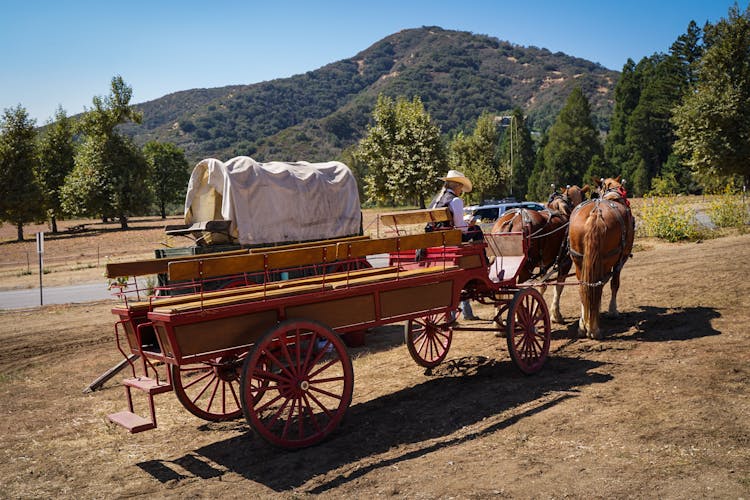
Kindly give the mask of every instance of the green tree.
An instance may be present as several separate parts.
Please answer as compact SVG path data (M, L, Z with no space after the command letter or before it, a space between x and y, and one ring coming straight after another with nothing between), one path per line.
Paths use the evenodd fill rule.
M589 103L580 87L576 87L571 93L552 127L549 132L549 141L543 151L544 169L541 174L542 185L554 184L558 186L573 184L582 185L583 177L589 166L593 157L597 155L603 156L603 149L598 137L598 133L593 124Z
M17 241L24 241L23 224L43 219L43 197L35 176L37 162L35 121L29 118L26 109L19 104L16 108L5 109L0 122L0 220L15 224L17 228Z
M39 142L39 160L37 176L44 199L44 203L50 218L52 233L58 233L57 218L62 211L61 202L61 189L67 176L72 170L74 166L75 149L74 136L74 125L72 121L66 114L62 107L58 107L53 121L49 123Z
M544 172L545 168L544 161L544 151L549 141L549 136L546 132L541 138L538 145L534 160L534 165L528 181L527 199L542 200L546 200L551 191L549 183L545 183Z
M675 111L673 120L676 127L677 138L675 149L700 178L726 177L736 175L742 177L746 186L750 181L750 51L750 5L742 14L736 4L729 9L728 19L722 19L715 25L705 27L706 48L698 73L698 81L693 91L686 96L682 104Z
M516 107L512 113L500 146L501 177L506 179L505 184L508 190L499 193L503 196L507 194L520 199L525 199L528 191L528 182L534 167L535 158L533 141L525 118L522 111Z
M190 177L189 164L182 150L171 143L162 143L153 141L146 144L143 149L143 153L150 168L150 183L159 208L162 219L166 219L166 204L179 201L181 197L184 198L188 181Z
M132 96L132 90L119 75L111 80L111 93L105 98L93 97L93 108L85 113L80 122L80 129L84 136L83 142L76 155L74 168L67 178L62 191L64 209L70 213L93 216L98 215L104 218L119 217L122 229L128 229L127 219L131 214L144 213L151 202L151 194L148 182L148 167L143 156L130 140L120 135L116 129L118 125L129 121L140 123L142 116L129 104Z
M423 209L425 205L425 197L432 191L440 174L444 172L447 164L447 155L437 126L433 124L420 99L416 97L411 101L401 97L396 100L380 95L373 113L373 123L368 129L367 134L360 142L355 157L366 166L368 173L366 178L367 192L370 199L380 202L415 202Z
M464 195L467 200L481 202L486 195L497 191L499 179L498 172L498 155L497 155L499 136L494 117L488 113L483 113L477 120L475 128L471 136L466 136L460 132L449 145L449 167L461 171L472 180L473 188L472 192Z
M620 166L626 163L631 156L626 146L626 129L631 115L638 104L641 91L640 72L636 72L636 65L632 59L628 59L624 66L619 80L615 87L615 102L611 127L606 139L604 148L606 157L611 164Z
M688 86L678 59L672 55L655 55L641 62L643 86L638 103L630 116L626 129L626 146L629 156L623 165L619 165L622 174L633 179L632 189L635 195L640 196L649 191L651 179L660 175L663 166L672 153L675 136L671 119L673 110L680 102Z

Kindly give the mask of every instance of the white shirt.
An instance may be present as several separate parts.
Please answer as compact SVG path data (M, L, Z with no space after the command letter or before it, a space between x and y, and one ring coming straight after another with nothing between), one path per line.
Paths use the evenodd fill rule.
M461 229L462 233L466 233L468 230L468 225L464 218L464 205L462 199L457 196L451 200L449 204L449 207L453 215L453 224L454 228ZM452 189L448 189L451 193L455 194Z

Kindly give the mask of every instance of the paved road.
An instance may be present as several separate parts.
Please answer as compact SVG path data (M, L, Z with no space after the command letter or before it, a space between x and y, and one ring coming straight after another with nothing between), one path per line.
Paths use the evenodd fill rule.
M112 298L112 292L106 288L106 284L100 281L95 283L58 287L43 287L43 305L53 304L82 303ZM0 291L0 310L36 307L40 305L40 292L38 288L16 290ZM388 265L388 254L383 254L367 257L371 264L375 267L383 267ZM146 288L146 284L141 282L140 287Z
M43 301L44 305L51 304L80 303L112 298L112 293L102 281L94 283L59 287L43 287ZM12 309L34 307L40 305L40 291L38 287L33 289L29 289L2 291L0 293L0 309Z

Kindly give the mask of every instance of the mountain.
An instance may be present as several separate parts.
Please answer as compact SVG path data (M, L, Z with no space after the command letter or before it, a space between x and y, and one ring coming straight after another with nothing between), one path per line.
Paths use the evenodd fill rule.
M172 142L184 149L191 162L212 156L223 160L238 155L249 155L260 161L326 161L338 158L343 149L357 142L365 131L378 95L421 97L427 110L445 134L470 129L483 110L502 115L515 107L523 109L533 130L543 131L551 125L572 89L580 85L590 102L596 124L603 132L607 131L614 103L614 86L620 74L592 62L542 48L520 46L488 36L431 27L398 31L350 58L335 62L307 73L255 84L181 91L135 106L145 115L142 125L124 125L123 130L139 144L152 140Z

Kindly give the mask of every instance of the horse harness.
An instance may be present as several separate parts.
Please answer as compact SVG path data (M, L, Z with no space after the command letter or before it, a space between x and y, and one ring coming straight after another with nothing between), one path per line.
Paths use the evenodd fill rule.
M625 196L622 188L610 188L599 198L588 200L575 207L574 212L580 210L584 205L595 204L593 210L601 210L599 206L602 203L611 208L615 214L619 223L621 230L619 246L610 251L602 257L607 258L618 254L622 255L611 272L606 275L603 281L590 285L593 286L602 286L607 283L613 274L620 271L629 257L633 256L624 252L626 246L627 236L627 228L626 223L622 215L617 208L618 203L624 206L627 214L631 214L629 202ZM576 251L572 247L568 249L572 258L578 259L582 259L585 255ZM629 216L630 221L633 222L632 216Z
M568 240L567 233L569 225L569 220L554 230L540 234L547 226L553 217L564 218L561 212L547 209L539 212L545 212L546 218L543 225L536 231L531 234L531 219L527 209L518 207L510 210L507 213L515 214L512 218L505 222L504 226L510 223L510 229L512 232L512 223L516 215L520 215L522 222L524 232L529 240L543 238L563 229L567 232L564 239L565 244L560 246L560 250L554 261L546 266L540 266L540 271L534 275L533 271L536 265L531 259L527 259L525 266L530 275L531 280L540 276L545 275L544 280L548 279L551 274L559 267L558 264L567 253ZM537 258L541 264L543 258L541 246ZM565 202L569 205L568 200L558 194L557 196L562 197Z

